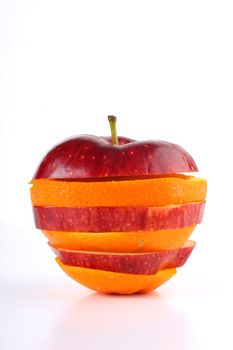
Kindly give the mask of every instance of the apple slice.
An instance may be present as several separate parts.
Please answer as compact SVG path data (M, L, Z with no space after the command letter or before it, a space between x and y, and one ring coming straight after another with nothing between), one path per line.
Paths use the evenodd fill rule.
M118 181L109 180L101 181L68 181L43 179L39 179L31 181L32 186L30 190L32 203L35 206L77 207L110 206L114 207L117 206L123 207L128 206L162 206L203 201L206 196L207 183L205 179L198 178L177 174L164 177L159 177L139 180L135 179Z
M35 223L37 228L44 230L74 231L87 232L97 232L148 231L154 231L166 229L173 229L191 226L200 223L203 215L205 202L196 202L182 205L174 205L162 207L101 207L79 208L47 207L33 207Z
M196 226L190 226L179 229L154 231L122 232L77 232L44 230L42 231L52 245L56 246L57 248L61 248L75 250L97 251L118 252L125 253L129 252L133 253L140 252L149 252L159 250L167 250L180 248L188 239Z
M63 264L59 258L56 258L57 263L64 272L73 279L86 287L98 292L110 294L124 294L145 293L151 291L160 286L177 273L175 268L161 270L155 274L149 275L130 274L99 270L79 267L67 265Z
M167 250L144 253L125 253L93 252L69 250L54 247L50 244L51 248L64 264L68 265L88 268L122 273L147 275L155 273L164 268L171 268L182 267L190 255L195 245L194 241L188 241L179 249Z

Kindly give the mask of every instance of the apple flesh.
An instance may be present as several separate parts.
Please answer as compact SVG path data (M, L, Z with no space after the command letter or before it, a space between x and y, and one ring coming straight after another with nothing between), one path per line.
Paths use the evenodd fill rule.
M183 266L192 252L195 245L194 241L188 241L185 245L178 249L160 251L144 253L117 253L95 252L79 251L56 248L50 244L51 248L64 264L72 266L76 266L107 271L137 274L154 274L164 268L175 268Z
M121 232L154 231L168 229L173 229L191 226L200 223L202 218L205 205L205 201L186 204L161 207L100 207L78 208L48 207L41 207L37 206L33 207L34 216L36 227L43 230L71 231L88 232Z
M130 177L136 178L166 174L173 174L183 172L196 172L198 169L191 155L180 146L172 143L157 140L141 141L137 141L124 137L118 137L118 144L112 144L112 139L108 137L99 137L91 135L83 135L71 138L55 146L44 158L40 164L34 175L34 179L44 178L55 179L90 179L101 178Z

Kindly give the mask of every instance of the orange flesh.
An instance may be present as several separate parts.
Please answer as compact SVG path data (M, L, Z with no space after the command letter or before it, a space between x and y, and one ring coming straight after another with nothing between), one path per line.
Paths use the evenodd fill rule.
M101 255L120 256L130 255L133 256L147 256L148 254L152 254L158 252L158 250L154 251L146 252L123 252L125 253L119 252L100 251L96 251L90 250L92 251L77 250L65 248L58 248L53 245L52 244L51 242L48 242L48 245L53 249L57 250L59 249L60 252L78 253L79 254L86 255L84 254L90 255L94 254L95 255ZM197 243L191 240L187 240L180 248L180 249L185 248L194 248L196 244Z
M164 230L153 232L108 232L100 233L78 232L54 231L43 230L44 235L46 236L51 244L58 248L77 250L95 251L118 252L146 252L160 250L175 249L181 247L187 240L196 226L192 226L179 229L169 230Z
M63 264L59 258L56 258L57 263L65 273L76 281L89 288L95 291L103 293L114 294L124 294L145 293L151 291L164 283L172 277L176 273L176 269L167 269L161 270L155 274L151 275L128 274L124 273L118 273L106 271L84 268L73 266Z
M203 201L206 196L207 184L206 180L189 176L180 175L175 176L155 178L151 179L112 181L98 181L94 182L68 181L41 179L31 181L32 186L30 190L32 203L33 206L47 206L70 207L114 206L164 206L174 204L178 204Z

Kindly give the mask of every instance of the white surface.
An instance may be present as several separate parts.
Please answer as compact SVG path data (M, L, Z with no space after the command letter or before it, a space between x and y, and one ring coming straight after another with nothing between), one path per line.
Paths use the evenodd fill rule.
M199 349L231 349L233 344L231 339L232 329L231 316L226 323L226 314L232 315L233 308L228 303L232 295L232 290L223 296L222 288L214 288L206 290L205 284L198 288L190 283L188 287L181 281L171 282L155 293L128 297L106 296L89 292L74 285L65 282L61 285L51 286L40 285L27 287L4 288L1 299L3 303L1 310L1 316L4 320L1 325L1 349L33 349L37 350L82 349L176 349L184 350Z
M25 349L121 349L233 349L232 333L232 205L233 189L231 175L233 171L232 159L233 71L233 6L231 1L99 1L26 1L1 0L0 5L0 239L0 348L4 350ZM34 227L27 184L44 153L57 142L73 134L87 133L99 135L110 134L106 118L108 114L117 114L119 134L138 139L160 138L180 144L193 155L203 175L208 179L208 199L204 222L193 235L198 244L190 259L174 278L156 292L144 296L118 297L98 295L68 279L57 267L42 235Z

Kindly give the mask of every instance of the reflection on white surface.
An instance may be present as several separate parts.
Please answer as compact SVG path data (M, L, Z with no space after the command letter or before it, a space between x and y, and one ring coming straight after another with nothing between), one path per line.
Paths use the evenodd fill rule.
M71 347L83 349L154 349L159 348L170 349L172 344L176 344L177 348L181 349L191 349L195 342L192 336L188 321L183 313L175 309L167 303L157 293L152 293L147 295L123 296L119 297L115 296L106 296L98 294L94 294L76 301L63 313L52 331L49 348L54 349L61 350L67 347Z
M108 296L89 292L85 289L66 289L60 287L56 289L48 287L44 288L24 287L2 289L1 298L2 302L1 311L1 343L4 349L41 349L45 350L82 349L146 349L155 348L170 349L172 344L181 350L194 349L196 341L188 320L184 312L170 305L157 293L151 293L147 295L123 296Z
M182 275L154 292L144 295L122 296L101 295L90 291L67 279L62 283L42 285L30 283L26 284L4 285L0 286L0 348L4 350L49 350L78 349L82 350L129 349L159 349L166 350L174 349L185 350L232 349L232 324L228 319L233 312L232 297L232 284L220 285L215 288L206 281L202 286L198 286L193 283L181 282Z
M146 295L122 296L107 296L95 293L86 295L81 293L69 293L61 288L57 290L46 288L42 289L26 288L25 289L5 290L5 294L2 293L3 304L1 308L2 321L1 326L1 343L4 349L14 349L16 345L18 349L30 349L59 350L76 348L77 349L133 349L157 348L170 349L171 344L175 344L180 349L195 349L195 343L189 323L184 313L169 305L157 292Z

